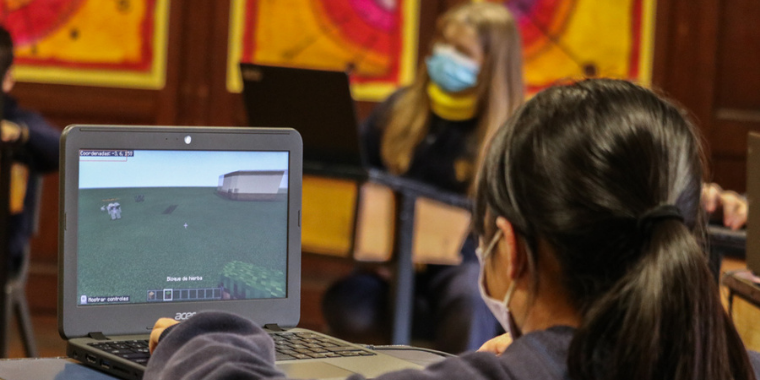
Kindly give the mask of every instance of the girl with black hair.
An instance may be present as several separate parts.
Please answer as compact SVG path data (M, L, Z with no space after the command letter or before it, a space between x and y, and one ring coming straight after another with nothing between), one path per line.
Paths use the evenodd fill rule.
M474 221L476 230L481 237L481 272L479 283L482 295L497 319L515 340L500 353L476 352L439 362L421 371L410 370L386 374L377 379L615 379L738 380L757 379L760 367L760 355L746 350L720 302L718 291L699 241L702 212L700 206L704 159L696 129L678 109L647 89L619 80L587 80L573 85L551 88L536 95L493 135L478 175ZM203 313L163 334L146 372L145 379L266 378L283 376L272 363L272 340L252 322L227 314ZM159 327L152 335L154 346L162 332Z
M708 268L706 256L697 240L702 217L700 199L704 159L696 129L678 109L649 91L628 82L611 80L588 80L571 86L548 89L527 104L493 139L480 174L475 218L477 232L491 243L483 256L484 276L483 287L491 309L500 310L504 326L512 326L512 336L570 325L566 358L567 374L573 379L755 379L743 344L721 304L716 284Z

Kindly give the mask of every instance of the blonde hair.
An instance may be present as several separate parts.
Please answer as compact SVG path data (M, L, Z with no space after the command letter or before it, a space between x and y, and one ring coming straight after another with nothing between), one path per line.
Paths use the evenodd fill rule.
M490 134L503 123L523 101L522 57L520 37L515 20L509 11L502 5L490 3L468 3L448 11L438 19L436 30L436 39L441 37L445 28L454 23L458 23L473 27L477 33L484 52L484 60L479 74L477 90L478 106L478 119L475 140L468 143L473 168L478 160L481 145ZM415 148L424 138L428 131L430 103L427 93L427 87L430 81L425 63L420 66L416 80L403 92L392 106L390 114L387 119L381 142L381 155L383 162L389 171L394 174L403 174L409 169Z

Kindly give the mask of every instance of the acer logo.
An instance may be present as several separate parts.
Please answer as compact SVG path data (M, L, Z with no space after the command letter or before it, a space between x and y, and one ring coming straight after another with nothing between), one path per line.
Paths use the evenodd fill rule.
M179 312L175 315L174 319L178 321L183 321L188 319L196 314L196 312Z

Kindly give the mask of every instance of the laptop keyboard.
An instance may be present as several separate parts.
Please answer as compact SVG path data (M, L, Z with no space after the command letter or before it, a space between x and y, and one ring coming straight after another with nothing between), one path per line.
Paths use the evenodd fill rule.
M93 347L139 364L146 365L150 356L148 340L130 340L128 341L110 341L94 343L88 343L89 346Z
M275 352L276 360L291 360L364 356L372 356L376 353L353 346L347 346L343 343L334 339L308 332L278 332L270 334L275 344ZM110 341L87 344L92 347L140 364L146 365L150 357L148 345L148 340L131 340L127 341Z
M350 357L359 356L372 356L376 353L353 346L346 346L343 342L320 335L308 332L279 332L270 334L275 344L275 352L276 360L298 360L303 359L326 358Z

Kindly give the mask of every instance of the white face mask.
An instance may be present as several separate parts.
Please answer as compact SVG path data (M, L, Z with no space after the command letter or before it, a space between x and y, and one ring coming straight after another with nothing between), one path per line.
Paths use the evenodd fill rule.
M476 250L476 255L479 260L481 268L478 281L480 293L482 298L494 316L498 321L506 332L510 334L513 338L517 338L518 331L512 331L511 317L508 306L512 296L516 288L516 282L512 281L502 301L493 298L486 292L484 283L485 277L485 266L486 260L493 250L499 240L502 236L502 231L498 230L484 252L479 246Z

